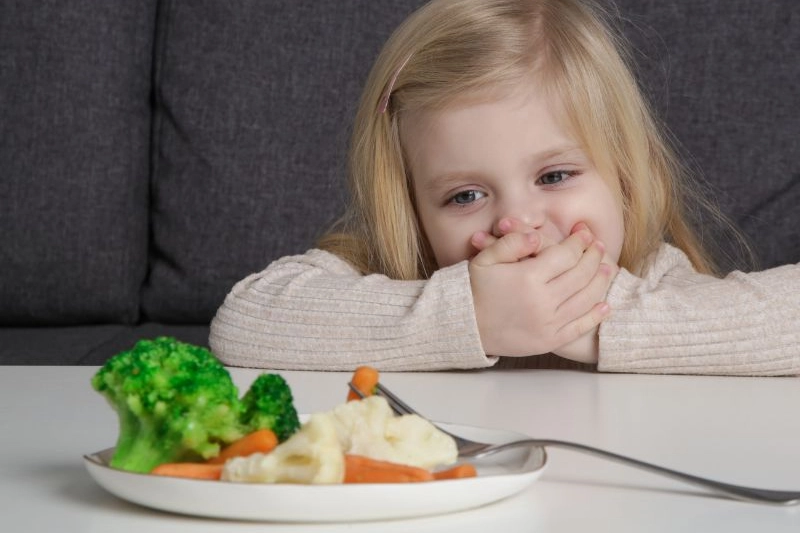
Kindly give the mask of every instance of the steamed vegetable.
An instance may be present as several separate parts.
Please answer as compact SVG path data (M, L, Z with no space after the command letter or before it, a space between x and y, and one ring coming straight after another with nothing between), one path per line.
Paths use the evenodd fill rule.
M236 457L245 457L257 453L267 453L273 450L278 444L278 440L276 434L272 431L268 429L261 429L247 435L233 442L229 445L222 449L219 455L208 460L208 464L223 464L229 459Z
M351 382L365 397L372 396L379 381L379 373L375 368L368 366L358 366L351 377ZM348 390L347 401L352 401L362 399L354 390Z
M229 459L225 464L222 475L223 480L254 483L282 483L327 484L341 483L344 478L344 456L330 415L326 413L314 414L292 437L267 454L253 454L247 457Z
M223 464L196 463L190 462L180 462L178 463L164 463L157 466L150 473L156 475L196 479L219 480L222 472Z
M450 468L434 472L432 477L436 480L455 479L475 477L477 476L477 471L474 465L467 463L464 463L457 465Z
M384 397L371 396L358 401L347 402L339 405L331 411L342 447L346 453L365 456L377 459L429 469L454 463L457 459L458 453L454 440L423 418L416 415L395 416Z
M252 384L247 392L241 400L242 408L240 419L249 432L264 428L268 428L276 434L280 442L284 441L300 428L298 415L294 406L292 394L288 385L280 375L274 374L261 374Z
M222 447L257 429L269 429L286 439L299 425L288 384L279 376L257 378L253 390L241 400L228 372L218 359L207 349L178 341L170 337L160 337L153 340L141 340L130 350L122 352L110 358L92 379L92 387L102 394L116 411L119 419L119 434L116 449L110 463L113 467L136 472L149 472L158 464L180 462L202 462L218 455Z
M347 454L345 458L345 483L398 483L431 481L435 478L430 471L417 467L391 462L379 460L359 455Z

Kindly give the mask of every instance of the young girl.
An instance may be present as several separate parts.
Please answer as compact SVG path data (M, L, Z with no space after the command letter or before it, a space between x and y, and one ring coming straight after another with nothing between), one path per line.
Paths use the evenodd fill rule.
M425 370L490 367L500 361L523 367L561 361L602 371L711 374L779 375L800 373L800 263L762 272L716 278L712 261L689 222L687 181L642 97L603 10L586 0L434 0L412 15L391 36L370 72L355 121L350 154L351 205L341 223L305 255L283 258L234 286L211 325L210 346L226 364L267 368L349 370L364 363L386 370Z

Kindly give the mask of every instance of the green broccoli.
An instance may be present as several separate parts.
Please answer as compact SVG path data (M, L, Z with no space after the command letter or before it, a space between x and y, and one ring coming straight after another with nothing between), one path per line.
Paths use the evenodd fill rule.
M242 399L243 410L240 419L249 432L262 428L270 428L278 438L279 442L283 442L300 428L298 416L294 406L292 394L289 386L281 376L276 374L261 374L252 384Z
M111 357L92 379L92 387L106 397L119 416L119 435L111 466L135 472L149 472L157 465L168 462L204 460L217 455L222 447L249 432L264 428L279 432L286 438L291 430L290 413L297 419L288 385L267 387L260 384L268 381L278 383L271 378L258 377L258 392L248 393L246 402L238 398L238 391L227 370L217 358L207 349L178 341L170 337L160 337L153 340L141 340L131 349ZM278 395L274 397L258 398L261 393Z

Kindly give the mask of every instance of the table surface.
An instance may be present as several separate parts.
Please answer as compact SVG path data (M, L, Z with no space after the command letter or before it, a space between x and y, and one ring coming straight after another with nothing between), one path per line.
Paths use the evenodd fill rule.
M548 464L542 477L521 494L482 508L446 515L395 521L342 524L289 524L234 522L181 516L140 507L114 497L97 485L84 468L81 455L114 445L117 428L116 415L88 384L97 367L7 367L0 367L0 514L3 531L109 532L247 532L260 531L439 532L536 531L559 532L592 531L741 531L800 532L800 506L780 507L744 503L711 496L699 489L591 456L554 448L548 450ZM384 373L382 381L424 413L437 420L513 430L534 436L575 441L629 455L657 464L729 482L784 490L800 489L800 381L796 378L753 378L620 375L548 370L492 370L488 371L431 373ZM299 412L325 411L343 400L348 373L281 372L293 388ZM243 390L259 372L233 368L230 373Z

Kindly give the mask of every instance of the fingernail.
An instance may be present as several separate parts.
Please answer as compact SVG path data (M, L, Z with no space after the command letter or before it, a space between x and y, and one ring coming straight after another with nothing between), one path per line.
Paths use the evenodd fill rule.
M572 234L576 233L582 230L587 230L589 229L587 225L583 222L578 222L572 229Z
M504 232L506 231L510 231L512 225L510 220L508 219L503 219L499 221L498 226L499 229Z
M605 316L609 314L611 310L609 304L605 303L602 303L599 308L601 315Z
M600 270L602 274L606 275L610 275L611 273L611 266L607 264L603 263L601 263L599 267Z
M599 241L595 241L595 244L601 253L604 253L606 249L606 247L603 242L598 240Z

